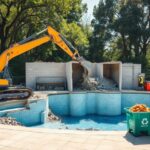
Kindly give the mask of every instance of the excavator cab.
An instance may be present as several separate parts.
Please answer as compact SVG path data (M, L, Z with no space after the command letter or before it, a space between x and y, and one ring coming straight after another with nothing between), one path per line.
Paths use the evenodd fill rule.
M0 83L0 90L7 89L8 86L9 88L9 81L6 79L2 79L1 77L0 81L1 85Z
M4 79L4 71L0 73L0 90L7 89L8 88L10 84L9 83L9 79L8 81L5 77Z

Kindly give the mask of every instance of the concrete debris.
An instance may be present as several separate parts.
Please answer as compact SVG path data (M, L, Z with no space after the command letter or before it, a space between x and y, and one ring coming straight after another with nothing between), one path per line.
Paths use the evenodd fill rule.
M75 90L119 90L117 83L110 79L106 78L98 79L100 78L91 78L87 76L85 76L84 79L84 81L81 81L78 85Z
M89 131L100 131L100 129L96 129L91 127L91 128L84 129L76 128L76 130Z
M91 78L85 77L85 78L81 85L81 89L84 90L97 90L98 82L95 80Z
M97 88L99 89L110 90L119 90L118 85L116 82L110 79L103 77L103 78L99 80L99 84Z
M59 117L55 115L51 112L48 114L48 121L51 121L49 122L54 121L59 121L61 119Z
M79 64L83 67L83 71L81 79L76 85L75 90L94 90L92 91L97 90L119 90L118 85L115 81L109 78L104 77L102 78L92 78L90 77L92 65L92 63L84 59L82 59Z
M46 94L39 93L35 93L29 98L34 100L39 99L45 99L47 97Z
M38 99L42 97L39 95L34 95L30 98L34 99Z
M6 125L19 126L23 126L21 123L17 122L15 118L7 117L0 117L0 124Z

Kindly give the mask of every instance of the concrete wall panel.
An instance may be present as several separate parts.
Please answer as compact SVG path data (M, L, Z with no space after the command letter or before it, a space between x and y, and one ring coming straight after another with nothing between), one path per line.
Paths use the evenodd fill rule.
M33 63L26 63L26 86L30 88L35 89L36 83L36 78L39 77L62 77L66 78L66 70L65 72L66 64L64 63L55 63L51 62L53 63L47 62L37 62Z
M72 73L72 64L73 63L70 62L66 63L66 69L65 67L66 72L67 86L69 91L73 91L73 86Z
M141 65L139 64L133 64L129 63L131 64L122 64L122 89L137 89L138 87L138 76L141 72Z

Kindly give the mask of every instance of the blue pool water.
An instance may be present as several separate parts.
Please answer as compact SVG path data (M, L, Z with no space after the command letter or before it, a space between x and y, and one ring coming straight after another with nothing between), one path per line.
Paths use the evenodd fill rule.
M126 119L125 115L110 117L106 116L102 116L90 115L89 116L79 117L69 117L71 116L66 117L62 117L61 121L57 121L46 123L41 125L33 126L36 127L43 128L60 129L83 130L96 130L119 131L127 130Z

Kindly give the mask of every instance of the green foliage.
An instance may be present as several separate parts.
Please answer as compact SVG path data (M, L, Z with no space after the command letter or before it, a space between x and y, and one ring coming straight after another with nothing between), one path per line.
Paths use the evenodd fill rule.
M67 35L65 36L68 40L69 38L69 40L76 49L78 49L80 54L85 55L85 53L87 49L89 46L89 42L85 33L83 29L74 22L70 23L68 23L64 20L63 22L62 20L61 27L61 32L63 35Z
M90 40L90 56L89 58L93 61L120 60L124 62L129 62L142 63L144 67L147 62L146 59L149 44L150 44L150 8L150 1L146 0L106 0L100 1L98 6L94 8L94 18L92 21L92 25L94 29L93 34Z
M112 39L109 43L109 46L108 44L106 49L105 49L103 57L104 57L104 61L117 61L121 59L121 52L120 47L121 43L121 39L117 38Z
M116 0L106 0L104 1L100 1L97 7L95 6L93 14L94 15L94 19L92 21L92 25L94 29L93 34L90 40L91 45L90 46L90 59L93 61L103 61L104 59L103 54L104 56L105 47L107 44L107 42L111 40L112 34L111 28L115 15L115 4Z
M123 42L122 49L122 60L125 61L132 61L132 58L134 58L133 62L134 61L135 62L141 63L146 55L147 51L147 47L150 41L149 37L150 37L149 13L150 9L149 7L150 1L145 1L147 0L141 1L132 1L128 0L126 3L120 4L120 9L118 15L119 17L115 20L114 27L115 32L119 33L120 36L121 34L122 44ZM122 2L124 2L126 1L122 0Z

